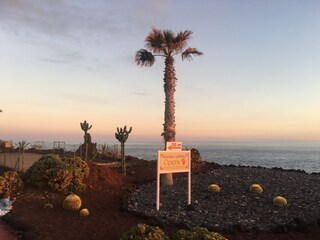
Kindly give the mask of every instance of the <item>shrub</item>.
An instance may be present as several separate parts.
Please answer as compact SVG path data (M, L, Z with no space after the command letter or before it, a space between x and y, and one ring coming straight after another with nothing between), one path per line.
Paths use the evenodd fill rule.
M169 239L165 234L159 227L155 226L151 226L144 224L138 224L132 228L121 236L120 240L169 240Z
M82 204L81 199L78 195L74 194L72 194L68 196L64 199L63 203L63 207L65 210L72 211L76 211L80 209L81 205Z
M16 190L23 188L23 182L16 171L6 171L8 172L4 172L2 176L0 176L0 194L2 194L5 192L10 192L10 193Z
M57 169L61 169L63 164L58 156L59 155L54 155L50 154L42 157L31 166L27 171L25 175L25 180L26 184L38 187L38 188L42 188L47 186L48 184L48 180L53 178L54 173Z
M204 166L205 161L202 161L202 159L200 153L197 149L193 148L190 149L191 157L191 167L193 172L201 172L201 171Z
M198 227L192 227L190 231L186 230L180 230L174 235L173 240L178 240L182 239L189 240L227 240L227 239L218 233L208 231L206 228Z
M89 168L86 162L78 158L64 158L60 159L59 156L50 154L42 157L31 166L26 173L26 183L32 186L35 186L39 188L48 187L56 191L64 193L79 193L86 189L86 186L82 183L83 179L89 176Z
M218 193L219 193L221 189L220 188L217 184L211 184L210 186L209 184L208 190L209 192Z
M258 184L252 184L250 188L250 191L253 192L258 193L262 193L263 191L262 187Z
M273 204L278 207L282 207L287 205L287 201L284 197L280 196L278 196L273 199Z

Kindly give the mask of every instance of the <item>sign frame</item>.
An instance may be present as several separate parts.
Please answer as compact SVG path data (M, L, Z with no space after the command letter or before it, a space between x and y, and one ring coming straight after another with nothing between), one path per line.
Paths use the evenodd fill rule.
M191 154L190 150L186 150L188 151L158 151L157 170L157 179L156 200L156 208L159 212L160 204L160 176L161 174L172 173L180 173L187 172L188 174L188 205L192 204L191 203ZM187 167L175 169L166 169L161 166L161 160L167 156L165 155L171 155L171 159L176 159L175 156L178 155L177 159L178 158L181 158L184 154L186 158L185 160L188 161L184 164L182 165L187 165ZM172 157L173 154L174 157Z

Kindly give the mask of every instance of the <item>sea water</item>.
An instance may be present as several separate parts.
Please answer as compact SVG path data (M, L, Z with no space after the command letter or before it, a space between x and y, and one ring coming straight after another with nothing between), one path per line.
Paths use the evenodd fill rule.
M320 142L237 142L217 142L207 143L187 142L183 144L183 149L196 148L200 153L202 160L213 162L220 164L227 165L258 166L270 168L277 167L285 169L290 169L303 170L309 173L316 172L320 172ZM154 143L126 143L126 155L130 155L136 157L147 160L156 160L158 150L164 150L164 144Z

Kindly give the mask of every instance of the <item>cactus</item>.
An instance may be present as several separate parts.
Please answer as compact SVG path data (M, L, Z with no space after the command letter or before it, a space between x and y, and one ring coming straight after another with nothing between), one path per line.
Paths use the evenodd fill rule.
M82 203L80 198L79 196L75 194L72 194L68 196L64 199L63 203L63 207L65 210L72 211L78 211L80 208Z
M282 207L287 205L287 201L284 197L280 196L278 196L273 199L273 204L278 207Z
M86 120L82 123L80 122L81 129L85 132L84 136L85 152L85 160L89 159L88 158L88 151L89 137L91 142L91 139L90 134L88 134L88 129L89 131L92 127L92 125L89 126L89 124Z
M262 193L263 191L262 187L258 184L252 184L250 188L250 191L256 193Z
M115 134L116 139L121 143L121 162L122 172L125 176L126 175L126 171L125 156L125 142L127 141L128 137L132 130L132 127L130 127L129 131L127 131L127 127L125 125L124 128L117 128L117 132Z
M214 193L219 193L221 189L220 188L217 184L211 184L210 186L209 184L208 191Z
M79 212L80 216L85 217L85 216L89 216L89 210L86 208L84 208Z

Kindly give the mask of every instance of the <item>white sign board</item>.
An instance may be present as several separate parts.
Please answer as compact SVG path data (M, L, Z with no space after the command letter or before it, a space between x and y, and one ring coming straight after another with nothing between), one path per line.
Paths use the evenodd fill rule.
M181 151L182 149L182 143L180 142L167 142L166 145L166 151Z
M171 173L175 173L188 172L188 203L190 206L191 202L191 157L190 150L186 151L158 151L157 172L157 183L156 202L156 206L157 210L159 210L160 202L160 174Z

